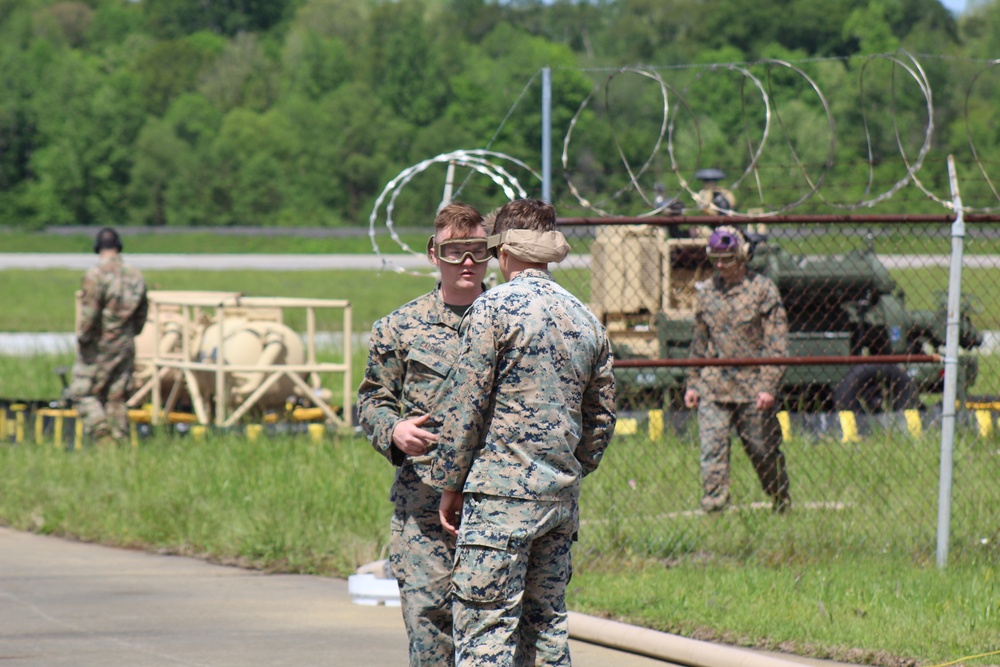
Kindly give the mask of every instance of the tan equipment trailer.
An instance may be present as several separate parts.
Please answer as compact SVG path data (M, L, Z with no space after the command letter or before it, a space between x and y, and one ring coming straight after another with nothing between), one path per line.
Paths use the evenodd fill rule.
M352 428L351 305L345 300L247 296L234 292L186 291L149 291L150 306L147 324L136 341L135 393L126 401L130 409L150 405L150 422L187 421L224 427L234 426L251 413L280 412L304 421L324 421L334 428ZM338 363L317 361L317 310L342 310L342 360ZM342 406L338 409L330 404L332 393L323 381L338 373L342 379ZM296 309L305 312L305 332L300 335L284 322L288 311ZM187 420L175 410L188 404L193 412Z

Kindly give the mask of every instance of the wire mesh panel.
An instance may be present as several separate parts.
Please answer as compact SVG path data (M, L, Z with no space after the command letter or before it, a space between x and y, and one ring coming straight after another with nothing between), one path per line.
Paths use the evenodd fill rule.
M950 545L955 558L1000 558L1000 440L997 417L1000 412L1000 361L996 358L1000 325L996 285L1000 284L1000 224L970 223L965 241L960 307L949 314L947 303L952 236L950 222L905 223L864 220L825 223L740 224L752 251L748 267L775 282L788 315L788 360L781 382L778 417L790 481L792 511L776 513L734 431L730 455L730 501L725 511L706 514L701 508L700 436L695 411L683 407L688 368L656 360L688 360L694 323L695 295L717 271L704 252L711 226L693 217L633 224L563 221L574 252L558 269L556 278L589 304L605 323L619 363L631 359L635 366L617 368L620 422L600 471L584 483L580 557L583 563L611 565L623 559L670 561L685 558L768 562L819 561L848 549L932 562L937 539L946 335L949 321L958 335L956 423Z

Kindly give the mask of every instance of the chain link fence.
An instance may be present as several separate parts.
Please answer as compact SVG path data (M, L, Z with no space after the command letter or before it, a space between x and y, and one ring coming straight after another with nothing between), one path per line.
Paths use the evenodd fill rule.
M683 408L684 366L692 331L695 284L712 276L714 268L704 255L708 231L720 219L695 216L639 220L564 219L561 226L574 251L558 268L555 277L599 313L616 348L620 418L616 438L598 473L584 484L579 561L593 565L686 559L753 561L774 564L830 559L847 550L933 563L937 540L942 437L942 398L952 224L945 215L903 221L885 216L846 216L820 223L777 219L764 223L741 221L754 246L751 267L776 281L789 316L789 363L783 379L779 417L791 483L793 511L776 515L736 437L731 455L731 504L725 512L707 515L698 508L701 495L698 428L694 413ZM1000 559L1000 349L1000 295L1000 223L966 223L961 297L953 484L948 548L953 559Z

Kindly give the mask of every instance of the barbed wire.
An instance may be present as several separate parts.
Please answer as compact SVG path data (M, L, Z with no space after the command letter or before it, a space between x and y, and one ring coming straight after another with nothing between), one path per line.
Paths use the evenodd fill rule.
M663 201L651 200L639 177L649 172L662 145L666 145L666 160L677 185L673 195L697 198L688 176L703 166L703 122L711 122L718 109L697 108L691 97L712 74L734 73L742 80L732 87L733 95L739 95L745 160L728 188L755 190L756 201L745 204L740 214L765 218L791 211L813 199L827 207L844 211L870 209L885 203L912 184L925 198L948 210L954 210L953 193L934 189L928 182L946 183L936 174L930 181L921 174L933 150L939 125L931 81L919 59L968 62L979 70L967 82L962 120L972 162L988 188L992 200L985 205L962 204L966 213L992 213L1000 210L1000 191L978 146L970 100L974 100L974 89L999 64L1000 60L973 60L926 54L918 56L902 51L845 58L769 59L742 62L585 69L580 71L604 75L579 106L563 139L562 166L569 193L581 207L598 215L655 216L663 210ZM843 167L856 161L837 160L837 147L852 144L839 134L832 102L817 80L803 69L809 63L860 62L857 72L857 104L849 108L860 117L867 184L858 195L848 196L842 187ZM626 75L643 77L657 86L660 109L646 112L662 127L649 130L648 147L641 161L628 158L620 140L618 128L621 104L640 104L636 97L615 101L608 91ZM573 163L574 154L588 154L587 137L581 135L581 120L585 115L602 120L621 163L621 183L596 197L577 181L588 174ZM784 114L793 105L801 106L807 92L830 136L808 138L810 150L825 142L823 161L802 159L803 138L795 139L796 126ZM764 183L760 170L764 161L790 168L803 183L791 198L768 204L774 185ZM681 118L689 123L687 141L696 145L692 155L680 156L676 150ZM892 144L902 167L887 183L885 166L893 162L884 149ZM888 80L872 75L878 63L889 65ZM888 142L879 143L872 130L877 126L884 127ZM633 207L642 202L646 210L619 210L614 202ZM748 86L761 101L760 106L749 105ZM605 104L600 110L592 103L602 90ZM803 95L787 94L802 87ZM830 176L834 169L838 170L836 183ZM845 92L838 88L837 95L843 100ZM659 118L669 119L664 127Z
M938 192L927 182L947 183L947 179L921 177L926 164L938 164L931 157L937 123L930 78L916 55L903 51L845 58L765 59L741 62L576 69L572 71L604 75L581 100L562 138L561 167L569 194L580 207L600 217L627 215L646 217L660 215L679 198L700 199L691 178L705 163L703 124L713 122L713 109L698 108L697 97L718 84L709 80L715 75L735 75L738 80L731 90L739 97L740 151L746 159L727 188L754 192L754 197L731 213L764 219L789 213L814 200L816 205L847 212L873 208L897 197L914 185L922 200L929 200L949 211L955 209L952 194ZM388 183L376 201L368 222L373 250L386 261L376 238L376 223L383 210L390 238L406 253L423 256L423 251L409 248L396 232L392 217L397 198L411 180L434 165L449 163L469 169L456 191L456 198L476 174L498 185L508 199L527 196L525 189L503 164L513 165L542 181L530 158L519 158L491 149L539 77L537 71L521 90L483 149L457 150L437 155L405 169ZM851 110L859 116L862 160L854 152L838 160L838 146L852 143L839 136L833 103L816 78L805 71L806 65L830 62L861 62L857 70L857 104ZM972 161L994 203L976 207L963 200L962 210L967 213L1000 212L1000 188L990 173L998 163L983 156L973 129L973 91L1000 61L960 59L978 68L968 81L961 115ZM656 126L648 132L647 149L625 149L620 119L633 117L622 113L614 90L631 76L656 86L655 108L639 110L655 120ZM591 193L580 180L588 171L574 164L578 156L592 153L583 119L602 121L622 169L616 185L614 174L600 180L610 191ZM659 182L650 193L649 181L663 159L677 190L665 197ZM801 106L807 105L821 131L804 138L796 135ZM957 61L954 57L920 53L923 60ZM872 72L880 63L889 66L888 81ZM891 141L877 143L874 127L884 128ZM774 169L795 176L795 182L775 176ZM684 153L679 148L680 138L694 149ZM630 96L623 102L636 107L642 101ZM883 149L894 144L895 156Z
M397 198L414 177L435 165L442 164L464 167L484 176L500 188L508 200L527 197L526 191L515 176L500 163L506 161L525 170L536 179L541 180L540 176L532 167L515 157L494 151L479 149L469 149L443 153L422 161L403 170L387 184L376 200L369 218L369 235L374 253L382 260L382 269L420 276L434 275L435 271L414 271L393 265L387 256L383 254L377 240L377 224L383 204L385 203L385 226L391 238L404 253L423 257L426 253L412 249L396 232L393 214Z

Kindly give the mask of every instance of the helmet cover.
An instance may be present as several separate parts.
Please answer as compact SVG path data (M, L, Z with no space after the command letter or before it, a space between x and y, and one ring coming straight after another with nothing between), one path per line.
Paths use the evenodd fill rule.
M709 239L706 253L710 258L725 257L735 257L738 259L742 259L746 257L744 245L745 243L742 233L734 227L730 226L721 226L714 230Z

